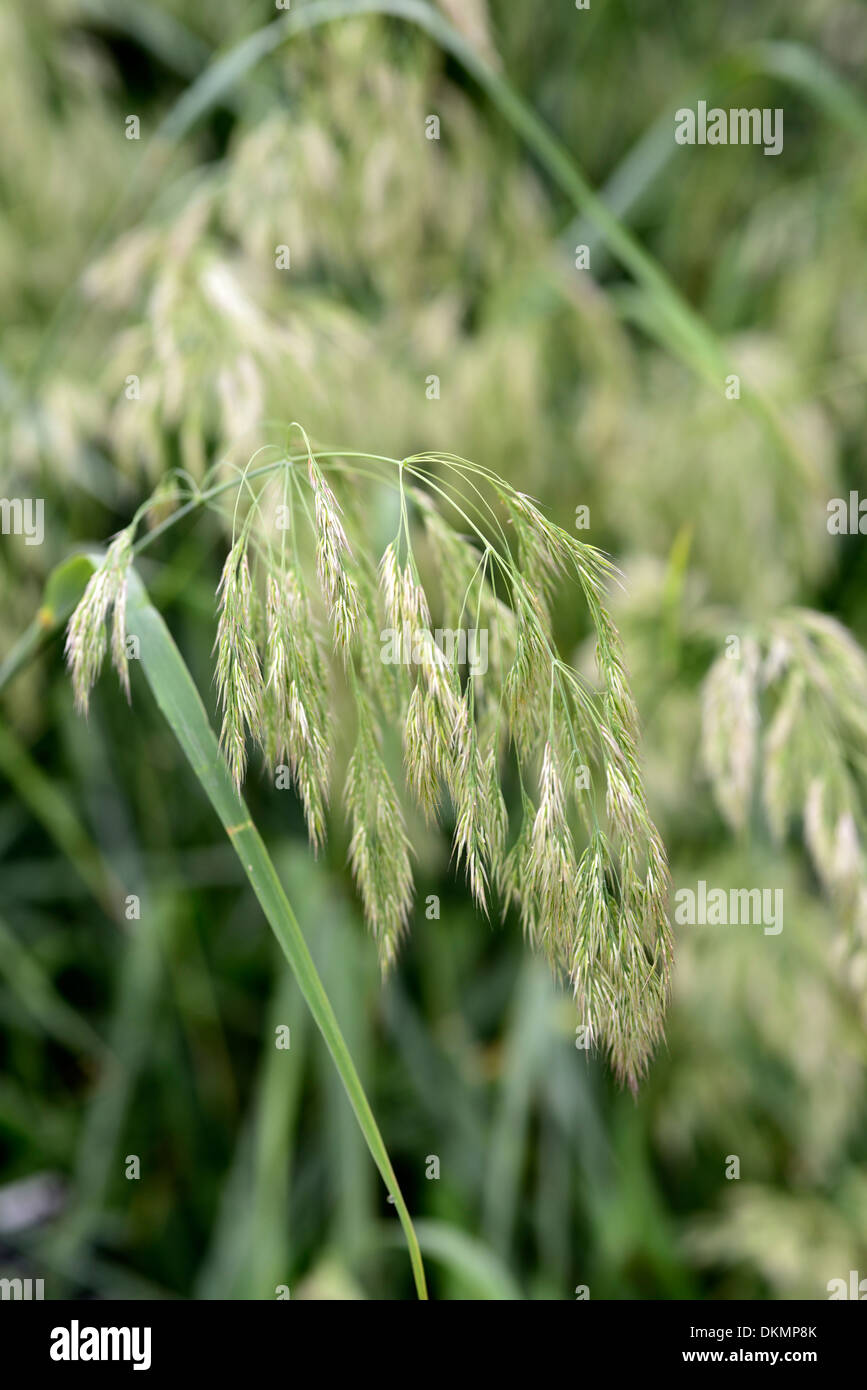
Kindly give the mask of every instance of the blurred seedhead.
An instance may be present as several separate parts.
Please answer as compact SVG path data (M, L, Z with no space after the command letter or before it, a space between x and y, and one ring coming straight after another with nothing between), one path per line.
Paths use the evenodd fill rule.
M676 967L667 1033L671 1061L655 1075L653 1128L662 1147L674 1162L692 1167L698 1155L739 1153L745 1173L757 1181L779 1181L794 1188L807 1184L834 1185L841 1156L857 1143L862 1124L863 1022L858 1003L827 947L835 916L832 906L816 895L809 871L795 850L740 843L705 851L697 861L694 850L672 866L678 884L704 877L710 882L734 885L773 883L783 891L786 905L786 929L777 936L758 935L746 926L677 928ZM768 1144L768 1126L778 1134L778 1143Z
M827 1299L837 1280L850 1284L850 1271L855 1270L863 1277L867 1262L867 1182L861 1172L849 1170L835 1199L809 1193L783 1193L761 1184L732 1183L722 1215L696 1221L686 1241L688 1251L702 1263L750 1266L777 1298Z
M553 251L542 196L532 177L453 83L439 81L439 59L426 40L403 38L400 64L394 65L394 29L371 18L328 29L328 43L298 45L275 79L286 86L293 109L241 100L225 152L193 172L170 171L131 229L117 233L83 275L73 341L44 368L36 405L17 411L15 453L29 470L49 463L98 495L124 482L94 469L92 454L104 452L127 477L156 479L178 463L201 479L209 460L243 438L250 453L267 440L261 422L284 417L287 395L324 432L354 434L367 419L392 452L416 447L419 409L426 409L425 437L442 445L458 436L491 458L497 446L521 450L555 434L547 404L550 385L539 338L549 332L547 311L527 314L525 304ZM442 122L442 141L425 141L424 123L433 102ZM438 374L444 386L435 407L427 404L425 380Z
M76 28L76 6L68 0L48 0L36 10L25 6L3 6L0 16L0 47L4 58L0 100L0 122L5 133L0 152L0 179L5 190L4 215L0 229L0 310L8 330L4 333L4 364L8 367L30 358L37 341L33 335L33 317L51 312L112 204L119 184L129 172L128 151L120 123L113 120L110 99L115 79L110 62ZM73 167L87 169L88 179L69 177Z
M739 660L724 652L712 665L704 685L703 720L704 760L721 813L735 832L745 832L756 802L778 844L794 830L802 837L816 872L846 930L847 972L851 985L867 999L867 881L864 846L867 819L867 656L842 624L827 615L803 608L785 611L742 639Z
M665 850L649 812L639 764L637 719L619 640L605 597L612 566L599 551L552 524L532 500L489 471L452 456L421 454L398 461L360 454L315 453L306 451L248 465L242 474L193 496L223 506L231 493L231 541L218 589L216 680L222 715L221 743L232 778L241 788L251 747L258 745L271 771L288 768L316 851L326 834L334 771L336 690L353 709L354 743L343 786L353 873L384 971L393 963L413 907L412 849L403 809L408 794L429 819L453 820L453 848L478 908L488 913L494 898L518 908L528 942L570 980L581 1018L622 1079L635 1088L662 1033L671 955L667 910L669 880ZM70 622L67 647L77 702L84 710L107 648L106 620L113 609L112 656L125 689L123 610L127 569L144 505L133 524L113 542ZM597 682L581 677L557 651L550 612L555 591L568 579L581 593L596 648ZM469 629L489 634L488 659L475 667L464 647L439 638ZM370 544L385 491L395 498L395 530L382 551ZM401 730L405 786L399 789L390 764L392 729ZM521 812L512 828L506 800L515 789ZM153 500L164 509L165 488Z
M742 400L726 399L722 379L718 391L696 385L681 366L660 354L651 354L644 386L637 382L631 409L615 413L606 408L604 395L591 398L581 434L591 448L600 446L600 411L604 411L604 442L606 450L604 514L620 544L635 548L637 536L644 551L664 555L682 524L693 529L693 553L711 601L733 602L754 613L794 599L799 590L826 574L833 553L823 524L827 500L838 486L834 436L822 404L793 398L784 354L774 341L753 339L733 345L741 381L762 387L785 408L785 430L797 447L798 466L785 462L770 443L766 429L744 408Z

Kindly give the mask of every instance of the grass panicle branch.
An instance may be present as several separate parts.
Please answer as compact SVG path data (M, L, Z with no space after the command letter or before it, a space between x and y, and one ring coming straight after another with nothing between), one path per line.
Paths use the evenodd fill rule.
M271 769L288 776L300 799L315 852L326 840L334 725L355 724L342 795L350 826L349 862L384 971L393 964L412 915L414 878L401 783L429 822L439 820L452 834L454 855L478 907L487 914L495 897L519 911L528 942L570 981L582 1020L623 1081L635 1088L660 1038L669 985L668 867L662 842L651 819L640 770L638 724L619 636L605 601L614 568L602 553L554 524L534 501L491 472L451 455L421 454L397 461L356 453L314 452L309 448L285 456L197 493L195 501L216 506L234 490L231 544L217 589L216 684L222 715L221 746L236 789L244 783L250 742L259 744ZM130 537L114 543L70 622L68 644L77 700L83 707L104 655L106 615L115 604L113 650L123 682L123 574L132 550ZM571 581L583 596L596 649L598 683L579 675L557 650L552 615L560 587ZM396 535L374 552L363 500L397 492ZM270 490L291 503L291 534L274 543ZM510 826L509 789L516 777L521 796L520 823ZM330 630L336 662L319 639ZM165 489L158 488L152 506L164 506Z

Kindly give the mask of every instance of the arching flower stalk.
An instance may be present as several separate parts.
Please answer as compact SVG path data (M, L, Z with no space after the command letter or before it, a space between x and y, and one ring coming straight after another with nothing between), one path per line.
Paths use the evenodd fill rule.
M650 816L639 766L637 721L619 638L604 601L612 566L602 553L552 523L532 500L489 471L451 456L424 454L398 461L307 450L197 492L195 501L216 505L235 488L232 541L218 589L216 684L222 712L221 745L236 786L245 778L249 742L259 743L270 766L286 765L302 804L314 850L325 838L334 762L333 709L340 704L340 728L355 726L343 797L351 828L349 861L384 970L392 964L412 916L413 874L402 798L409 793L429 821L438 819L452 831L454 856L480 909L517 907L528 942L570 980L582 1022L621 1078L635 1088L661 1035L672 959L667 907L669 880L665 851ZM70 622L68 645L78 701L84 707L105 653L104 622L112 602L122 634L122 568L131 546L132 527L124 549L115 542ZM558 588L571 581L581 590L595 643L599 681L581 677L558 652L551 613ZM291 520L274 533L275 494ZM507 806L517 791L519 816L511 825Z

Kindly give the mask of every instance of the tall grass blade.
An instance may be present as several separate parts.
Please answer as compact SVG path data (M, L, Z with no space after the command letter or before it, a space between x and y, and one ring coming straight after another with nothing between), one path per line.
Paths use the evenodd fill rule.
M289 963L306 1002L332 1056L369 1149L395 1205L407 1241L417 1293L421 1299L428 1297L418 1241L390 1160L354 1064L296 918L244 800L234 788L196 686L160 614L154 608L134 569L130 574L127 612L128 630L139 637L142 670L156 700L229 837L269 923Z
M429 1257L440 1262L463 1281L471 1298L487 1301L523 1301L524 1296L507 1269L489 1247L445 1221L424 1220L417 1223L418 1237L424 1252ZM395 1238L389 1234L383 1243L392 1244Z

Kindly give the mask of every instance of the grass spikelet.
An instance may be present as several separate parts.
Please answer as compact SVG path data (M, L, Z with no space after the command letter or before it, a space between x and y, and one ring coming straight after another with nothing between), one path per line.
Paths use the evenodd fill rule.
M759 722L758 697L759 650L755 641L748 637L742 644L741 658L736 661L725 655L719 657L711 669L705 683L703 702L703 756L720 810L735 831L744 829L749 813L755 774Z
M501 895L505 892L504 866L509 826L508 811L502 789L496 749L492 745L482 763L480 781L484 803L489 851L489 863L491 875Z
M554 527L528 496L518 492L512 492L507 507L516 532L522 572L531 587L542 601L546 602L564 568L564 548L558 528Z
M402 628L402 582L396 544L392 541L385 549L380 564L380 584L384 600L386 620L390 627L400 633Z
M446 783L456 808L462 796L461 784L468 770L471 753L471 734L469 713L455 669L449 665L442 651L434 644L430 644L423 669L427 693L428 729L432 735L430 742L431 751L438 775Z
M439 788L438 769L443 760L443 735L436 725L436 715L432 697L424 691L418 681L411 691L404 728L404 752L407 777L428 823L435 819L438 804Z
M567 967L579 1015L596 1039L606 1038L612 1021L616 1016L616 992L609 979L606 964L609 957L612 932L612 907L607 886L607 853L603 837L597 833L589 842L579 862L575 887L578 904L577 923Z
M126 609L127 577L132 557L133 527L120 532L110 544L102 561L89 580L84 593L68 623L65 645L65 654L71 674L76 709L87 716L91 691L101 671L108 644L106 629L108 615L113 610L111 649L112 662L128 700L130 696L126 640Z
M402 660L411 658L415 643L422 637L430 639L431 619L427 598L417 576L409 562L400 567L395 542L391 542L384 552L380 565L380 585L383 596L387 623L397 637L397 653Z
M434 560L444 611L454 615L458 614L478 564L478 553L471 541L456 531L437 510L429 497L420 493L418 502L431 554Z
M525 759L530 756L544 728L547 717L547 697L550 684L550 656L544 632L530 608L518 615L514 660L504 681L504 700L511 734L520 757ZM526 587L522 578L518 580L519 593Z
M246 537L241 536L233 545L226 559L218 588L219 621L215 649L217 653L216 672L218 696L223 712L220 740L235 786L240 789L247 766L247 732L261 741L264 733L263 714L263 684L259 655L252 633L253 604L251 575L246 550Z
M478 907L487 914L488 869L492 856L492 848L489 831L491 823L488 811L489 792L488 783L478 750L475 735L471 733L469 741L468 765L457 783L456 802L457 819L454 837L454 853L457 866L463 864L472 893Z
M349 764L345 792L345 802L352 826L349 858L368 924L376 941L382 970L386 972L394 964L400 939L407 928L413 893L410 847L399 802L392 782L378 749L369 710L363 698L358 704L359 718L357 741Z
M340 514L340 509L334 492L311 454L308 460L308 476L313 493L317 536L316 562L319 579L323 594L329 605L335 645L346 655L359 623L360 605L357 585L346 569L346 562L352 554Z
M266 608L267 636L266 699L273 711L268 724L269 746L267 751L271 765L288 764L293 783L302 802L311 843L316 853L324 842L326 831L325 818L328 799L329 757L327 734L329 723L325 698L325 675L320 661L308 605L293 574L289 572L268 575Z
M558 761L551 743L546 741L541 767L539 802L531 833L525 891L532 895L536 903L534 918L542 933L535 944L553 963L567 959L578 916L577 883L577 866L571 832L567 821L564 788Z

